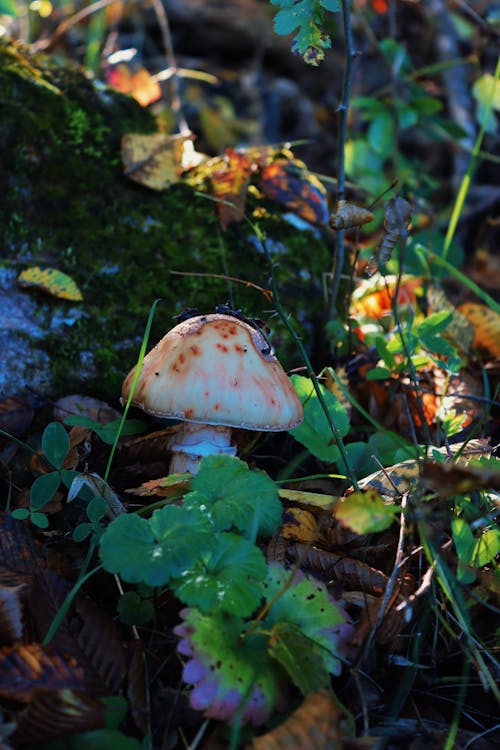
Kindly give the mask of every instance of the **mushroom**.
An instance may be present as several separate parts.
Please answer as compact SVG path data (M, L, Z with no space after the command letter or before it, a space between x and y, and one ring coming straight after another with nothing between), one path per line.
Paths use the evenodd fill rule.
M184 320L167 333L144 358L131 403L149 414L164 418L182 420L183 424L171 448L173 453L170 473L197 472L199 462L204 455L223 453L235 456L237 448L231 444L231 428L261 431L284 431L299 425L303 419L303 407L298 395L261 331L245 321L230 315L215 313ZM136 368L133 368L124 381L122 389L122 402L128 400Z

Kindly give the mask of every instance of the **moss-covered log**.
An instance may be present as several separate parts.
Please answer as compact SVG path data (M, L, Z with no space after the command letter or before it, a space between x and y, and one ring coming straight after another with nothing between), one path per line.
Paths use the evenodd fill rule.
M267 288L270 275L264 258L249 238L251 230L246 221L221 232L213 203L198 196L188 185L178 184L161 193L137 185L123 175L120 153L120 137L127 132L155 132L154 117L132 99L96 84L78 67L41 56L33 57L17 44L0 39L0 140L2 147L0 166L0 221L3 232L0 261L0 301L3 309L22 310L18 321L15 315L0 314L0 343L11 361L3 360L4 377L0 378L0 396L29 384L53 395L79 390L115 400L123 377L136 359L151 303L159 297L164 301L157 309L151 340L156 341L173 323L173 316L189 306L205 312L230 299L247 314L271 322L275 342L288 365L302 364L275 317L269 301L254 288L211 278L171 275L170 270L236 276ZM278 274L283 306L297 319L309 347L321 315L321 273L329 267L327 248L321 239L288 225L273 205L259 224L277 244ZM18 290L16 283L18 272L31 265L55 267L73 277L83 292L83 303L67 303L31 290Z

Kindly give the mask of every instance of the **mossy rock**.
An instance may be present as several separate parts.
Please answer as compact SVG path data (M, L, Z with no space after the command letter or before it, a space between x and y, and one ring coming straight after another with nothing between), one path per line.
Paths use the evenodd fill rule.
M136 184L123 175L120 152L121 137L126 132L149 133L157 130L153 116L132 99L95 83L76 65L59 63L48 56L32 56L19 44L0 39L0 141L3 145L0 166L2 245L0 256L0 305L20 313L1 316L0 342L10 354L10 361L3 360L4 375L0 379L0 397L28 385L52 396L78 391L116 401L122 379L135 362L151 305L157 297L163 301L157 308L150 339L152 345L174 324L174 316L189 306L208 313L229 299L246 314L270 322L276 347L286 366L301 366L296 349L273 313L273 305L254 287L209 277L171 274L171 270L232 276L269 288L269 269L262 253L250 239L251 229L245 220L222 233L213 203L182 182L160 193ZM269 205L258 225L275 242L281 303L297 322L297 326L310 350L322 316L321 280L323 271L329 267L328 250L321 237L295 229L282 218L276 205ZM19 290L15 282L19 272L32 265L56 268L72 277L83 293L82 303L66 302L33 290Z

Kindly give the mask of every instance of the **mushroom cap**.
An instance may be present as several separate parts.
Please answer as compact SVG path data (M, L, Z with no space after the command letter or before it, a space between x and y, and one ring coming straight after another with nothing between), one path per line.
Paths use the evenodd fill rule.
M302 404L294 388L261 332L238 318L221 313L194 317L180 323L165 335L153 349L145 356L131 403L152 415L200 423L266 431L281 431L293 428L303 421L303 409ZM136 368L133 368L124 381L122 389L122 400L128 399Z

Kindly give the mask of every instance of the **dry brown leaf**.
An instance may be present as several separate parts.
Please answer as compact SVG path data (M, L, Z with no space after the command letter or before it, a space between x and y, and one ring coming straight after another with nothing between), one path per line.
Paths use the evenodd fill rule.
M344 740L348 735L348 727L344 720L344 714L325 689L308 695L296 711L290 715L288 719L276 728L266 734L254 739L250 747L254 750L334 750L345 750Z
M472 324L474 328L474 347L485 352L493 358L500 357L500 314L485 305L476 303L465 303L458 307L459 312L467 318Z
M307 543L309 542L313 543L317 541L320 534L316 519L313 514L305 510L298 508L290 508L284 512L283 525L283 536L285 540L290 540Z
M183 154L185 141L191 138L191 134L166 135L162 133L148 134L137 134L129 133L122 136L122 159L125 175L142 185L160 191L179 181L182 170Z
M378 595L385 591L388 578L384 573L359 560L323 550L313 546L298 543L288 546L287 554L300 565L322 580L331 580L340 584L345 589L354 589Z
M374 213L367 209L348 202L344 200L339 200L335 213L330 216L329 223L333 230L347 229L361 226L374 220Z
M16 714L17 727L13 737L17 747L28 744L37 746L50 739L104 727L105 723L105 709L101 701L87 693L79 690L44 690L37 693L25 708Z

